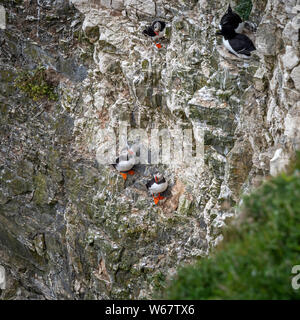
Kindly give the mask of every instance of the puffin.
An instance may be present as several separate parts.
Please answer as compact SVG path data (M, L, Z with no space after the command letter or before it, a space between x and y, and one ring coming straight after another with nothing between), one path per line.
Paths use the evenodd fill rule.
M231 9L230 3L226 13L225 14L221 19L219 27L221 31L222 30L224 26L231 26L237 33L241 33L244 27L244 23L241 18L237 13L233 12L232 7Z
M165 198L159 194L163 192L168 188L168 184L164 177L164 176L159 173L156 173L151 180L147 182L146 186L148 190L149 190L153 197L155 205L157 205L160 199L161 200ZM156 194L157 196L154 195Z
M223 43L227 50L228 50L235 55L241 58L248 59L251 57L251 52L256 50L255 46L252 41L249 37L243 34L237 33L236 32L230 25L224 25L221 31L217 32L217 35L222 35L223 37Z
M152 25L143 30L143 34L152 38L157 48L159 49L162 47L160 43L157 42L157 40L161 37L161 33L162 33L166 26L166 22L157 20L153 22Z
M122 150L120 156L116 159L114 164L111 165L120 173L124 180L126 180L128 174L130 175L134 175L135 171L131 169L134 167L135 163L135 153L132 149L127 147L126 149Z

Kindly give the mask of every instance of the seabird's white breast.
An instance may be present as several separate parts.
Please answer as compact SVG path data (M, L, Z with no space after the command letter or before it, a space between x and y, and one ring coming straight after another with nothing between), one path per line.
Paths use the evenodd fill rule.
M133 157L128 160L129 161L124 161L124 160L119 162L116 166L116 169L121 172L125 172L131 170L135 163L135 158Z
M165 191L167 189L168 185L168 184L169 183L165 182L160 184L154 183L149 189L149 191L153 194L161 193Z
M228 50L234 54L237 55L237 52L234 51L230 45L229 41L227 40L223 37L223 43L227 50Z
M247 59L251 59L249 58L251 57L244 54L240 54L235 51L231 46L228 40L226 40L223 36L223 43L226 48L227 49L231 52L237 56L241 58Z

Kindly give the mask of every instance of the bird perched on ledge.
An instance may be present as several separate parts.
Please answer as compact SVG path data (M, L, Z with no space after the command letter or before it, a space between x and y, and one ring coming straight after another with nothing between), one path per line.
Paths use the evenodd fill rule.
M217 32L217 35L222 35L223 37L223 43L227 50L237 56L241 58L249 59L251 56L251 52L255 50L256 50L255 46L250 38L243 34L236 33L232 26L228 25L224 25L221 31Z
M112 164L113 167L118 171L119 171L122 176L124 180L126 180L128 174L133 175L135 172L132 170L135 164L135 150L132 148L126 147L128 148L123 149L121 152L120 156L116 159L114 164Z
M157 42L157 41L162 35L162 33L166 26L166 23L162 21L157 21L159 20L155 21L154 21L151 26L147 27L143 32L144 35L152 38L157 48L159 49L162 47L160 43Z
M157 205L160 199L161 200L165 198L159 194L163 192L168 188L168 184L163 176L159 173L158 173L153 176L153 177L146 185L147 188L151 193L153 195L154 203ZM157 196L154 195L156 194Z

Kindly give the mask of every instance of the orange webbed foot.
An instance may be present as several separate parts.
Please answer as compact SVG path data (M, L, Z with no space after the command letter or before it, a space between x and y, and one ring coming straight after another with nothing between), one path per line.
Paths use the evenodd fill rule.
M125 181L126 181L127 177L127 174L125 173L121 173L120 171L120 173Z
M163 200L165 197L160 195L160 193L158 196L159 200Z
M128 170L128 174L133 175L135 174L135 171L134 170L130 170L129 172Z
M155 197L153 196L154 201L155 205L157 205L159 201L159 197Z
M156 47L159 49L163 48L162 47L160 43L156 43Z

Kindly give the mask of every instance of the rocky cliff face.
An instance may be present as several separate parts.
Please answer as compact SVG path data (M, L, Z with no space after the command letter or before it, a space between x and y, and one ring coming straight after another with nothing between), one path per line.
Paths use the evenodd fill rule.
M228 1L186 0L178 1L118 0L24 1L3 1L7 16L7 29L0 31L1 55L0 87L1 135L0 160L0 264L6 269L7 287L0 297L6 299L71 299L150 298L176 271L177 266L205 255L222 239L220 228L235 214L233 206L239 202L241 194L258 185L263 178L284 169L300 145L300 54L299 50L300 0L254 0L250 20L258 25L257 31L247 33L255 42L257 51L249 61L241 60L225 51L215 33ZM104 128L116 128L121 120L132 128L163 129L201 128L204 135L204 164L141 164L136 167L136 173L125 182L110 166L101 164L97 153L104 144L101 133ZM166 200L155 206L144 185L157 170L164 173L170 185ZM156 17L166 20L167 26L162 50L157 50L153 43L142 35L142 29ZM41 65L45 67L44 78L47 84L42 87L35 83L26 88L16 85L16 79L24 79L24 71L32 74ZM55 89L58 98L52 99L50 87ZM32 83L33 78L27 77L25 83ZM232 1L233 7L243 1Z

